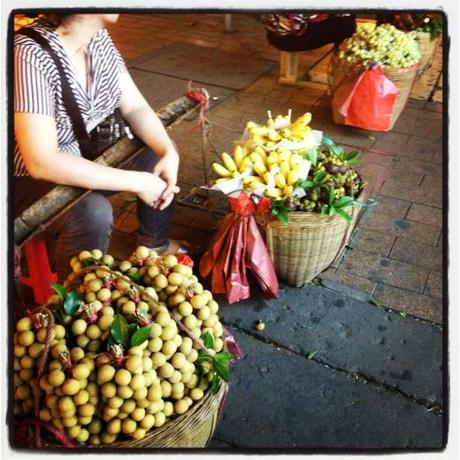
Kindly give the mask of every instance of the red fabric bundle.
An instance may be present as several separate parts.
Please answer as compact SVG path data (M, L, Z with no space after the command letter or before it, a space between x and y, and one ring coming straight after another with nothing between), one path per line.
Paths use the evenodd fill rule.
M226 216L221 226L215 235L208 250L203 256L200 263L200 273L202 277L207 277L212 271L211 289L214 294L226 294L229 303L233 303L250 297L250 288L246 270L250 270L260 285L265 297L278 297L278 282L273 265L266 247L253 215L256 210L260 210L251 198L249 194L242 192L235 197L228 197L232 213ZM266 203L263 199L258 206L265 207Z
M381 66L374 66L374 67L364 71L356 78L350 78L336 90L333 99L333 104L345 118L345 124L369 130L384 131L389 131L391 124L391 119L393 108L400 90L390 79L386 77Z

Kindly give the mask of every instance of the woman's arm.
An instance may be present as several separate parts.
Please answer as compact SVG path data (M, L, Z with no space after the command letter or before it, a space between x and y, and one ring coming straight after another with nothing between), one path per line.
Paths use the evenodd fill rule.
M179 156L174 145L166 131L161 121L140 92L127 70L120 74L120 83L122 94L120 108L123 116L130 125L137 136L153 151L161 158L154 170L167 184L167 188L164 193L164 197L171 195L177 182L177 178L179 162Z
M17 112L14 119L15 135L25 166L32 177L49 181L58 184L75 186L84 188L117 191L127 191L136 193L144 202L155 207L166 186L165 182L153 174L145 172L128 171L101 165L69 153L59 152L58 148L55 121L51 116L37 114Z

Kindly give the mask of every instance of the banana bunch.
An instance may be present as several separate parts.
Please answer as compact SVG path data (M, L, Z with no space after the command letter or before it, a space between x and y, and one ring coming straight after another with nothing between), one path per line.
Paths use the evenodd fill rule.
M233 157L226 152L222 153L221 157L223 165L217 162L213 162L211 166L214 172L220 177L214 181L216 184L238 177L247 170L251 163L247 155L247 150L240 145L236 145L233 153Z
M249 121L246 126L248 139L244 146L237 144L234 149L233 157L224 151L221 156L222 164L214 162L211 167L219 177L213 182L217 184L240 177L243 189L262 193L271 198L286 198L293 194L296 182L300 179L303 157L294 150L287 148L281 148L283 139L293 142L302 142L311 132L309 125L312 117L308 112L298 118L294 122L290 122L290 112L287 116L279 115L273 120L269 111L269 117L265 125Z
M276 144L282 140L285 139L291 142L302 142L305 138L311 134L312 129L308 126L311 120L311 113L307 112L290 124L290 115L283 116L279 114L274 120L270 117L265 125L258 124L250 120L245 127L249 135L250 145L260 146L266 149L271 149L275 148Z
M278 198L292 196L295 184L300 179L301 164L303 159L301 155L287 150L273 150L268 154L260 147L256 147L253 152L248 156L252 164L253 174L242 178L243 188L253 191L259 190L264 192L269 198Z

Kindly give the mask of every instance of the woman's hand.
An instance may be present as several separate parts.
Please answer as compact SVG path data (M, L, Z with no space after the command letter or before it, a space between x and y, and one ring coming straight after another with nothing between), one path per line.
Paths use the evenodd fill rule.
M179 157L178 153L174 150L170 150L164 155L161 158L156 165L153 172L166 182L167 186L163 193L162 199L166 200L169 195L173 195L177 182L178 171L179 163ZM172 198L169 202L171 202Z
M138 180L136 191L137 196L149 206L155 208L159 207L162 203L161 198L166 188L166 182L164 181L158 176L154 174L146 172L139 173L139 182Z

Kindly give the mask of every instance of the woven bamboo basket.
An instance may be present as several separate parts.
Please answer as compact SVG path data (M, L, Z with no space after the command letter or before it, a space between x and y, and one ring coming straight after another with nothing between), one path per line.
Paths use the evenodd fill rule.
M299 287L313 279L340 257L354 229L360 210L359 206L351 206L345 209L353 217L350 223L340 216L322 216L318 213L308 212L289 212L289 224L284 224L266 214L256 214L256 219L264 235L269 253L274 264L275 270L280 279L292 286ZM364 201L366 195L362 192L356 201Z
M393 108L389 130L393 128L404 108L408 100L417 73L418 63L408 68L384 68L384 75L388 78L398 87L399 93ZM355 81L360 74L367 69L363 66L340 59L337 55L333 55L331 62L330 83L333 95L341 85ZM337 107L332 104L332 110L334 122L338 124L345 124L344 116L340 113Z
M416 38L420 53L421 56L417 73L416 78L420 78L424 71L431 66L435 52L437 46L439 42L439 37L432 40L430 32L416 32Z
M191 409L184 414L170 421L161 427L151 429L142 440L129 440L116 442L106 446L95 447L91 446L80 446L86 448L90 451L103 451L105 447L112 449L126 449L189 448L202 448L206 447L213 435L222 411L228 389L228 385L222 382L219 392L215 395L208 391L202 399L194 404ZM51 440L51 435L47 434L42 436L42 447L47 448L62 448L55 440ZM35 440L35 430L31 429L25 440L27 447L33 447Z

